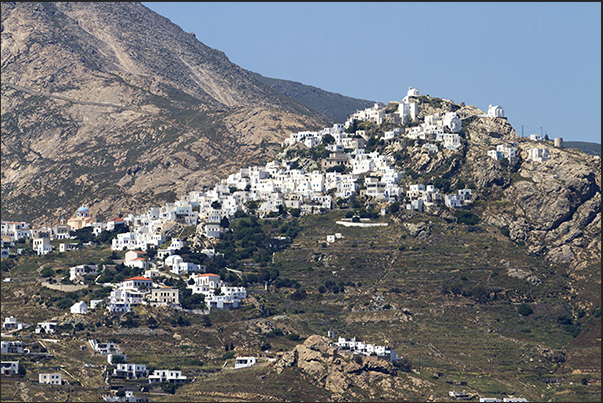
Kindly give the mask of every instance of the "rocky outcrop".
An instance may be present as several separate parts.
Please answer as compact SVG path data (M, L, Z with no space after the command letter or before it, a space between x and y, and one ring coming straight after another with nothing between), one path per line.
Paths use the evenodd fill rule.
M389 361L361 356L357 359L339 354L336 346L331 345L330 339L318 335L314 335L307 338L304 343L297 346L291 351L285 352L282 357L271 365L276 374L281 374L286 367L298 367L309 381L331 392L333 401L343 401L356 399L381 397L387 399L402 399L405 390L415 390L416 381L420 382L423 387L429 388L429 384L419 380L410 375L402 376Z
M508 208L503 211L487 213L485 218L487 223L508 229L510 238L515 241L526 243L533 253L544 256L552 262L561 263L569 263L572 269L583 263L600 261L600 222L601 218L600 205L601 201L600 188L600 159L572 151L549 147L552 159L541 163L522 161L515 180L503 190L503 201L508 202ZM519 146L524 149L535 145L522 141Z

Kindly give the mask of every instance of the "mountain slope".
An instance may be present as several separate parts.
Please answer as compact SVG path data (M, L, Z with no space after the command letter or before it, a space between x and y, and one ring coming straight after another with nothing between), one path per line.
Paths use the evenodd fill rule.
M239 167L270 158L290 131L324 127L331 119L288 98L256 80L251 73L230 62L222 52L207 47L169 21L138 3L102 3L2 3L2 216L13 220L44 221L70 215L81 204L87 204L94 215L101 219L151 203L171 201L174 195L214 181L216 177Z
M601 156L601 144L597 143L577 141L564 141L564 148L574 148L582 151L588 154L593 155Z
M326 91L319 88L292 81L264 77L254 72L254 74L257 80L280 92L288 97L297 101L313 109L332 117L339 122L343 122L347 120L348 116L360 109L365 109L373 106L375 101L357 99Z

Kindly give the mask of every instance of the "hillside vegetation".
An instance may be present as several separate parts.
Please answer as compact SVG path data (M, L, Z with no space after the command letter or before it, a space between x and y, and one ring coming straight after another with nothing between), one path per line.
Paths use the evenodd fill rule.
M231 220L228 233L213 243L185 228L181 235L188 246L180 252L186 260L202 263L233 285L246 286L248 295L240 309L203 314L137 305L129 315L112 314L102 309L83 316L64 313L71 303L106 296L108 290L88 279L82 289L52 290L42 284L49 276L59 283L71 265L88 263L117 264L106 280L117 281L139 273L118 265L125 252L111 252L106 243L85 248L79 252L41 256L14 256L2 261L2 277L16 280L2 286L2 316L14 315L27 324L57 318L65 334L57 344L44 344L53 357L21 357L31 380L42 368L63 365L71 375L69 392L62 388L44 389L30 383L3 382L2 398L41 396L43 400L64 399L87 401L97 395L102 384L104 359L78 347L90 338L118 342L129 362L145 364L150 369L178 368L192 381L179 387L150 388L139 381L109 380L112 386L134 390L157 401L368 401L448 401L451 389L476 397L524 397L531 401L596 401L600 399L600 212L600 172L593 170L599 160L575 150L551 148L552 160L537 165L520 158L518 163L505 165L484 156L492 144L517 139L521 148L529 147L503 119L494 121L471 117L475 107L463 107L463 147L455 153L442 150L431 156L420 152L421 142L402 138L387 142L378 139L389 126L366 126L372 136L367 148L393 156L405 173L400 184L431 183L446 191L471 186L475 198L471 205L461 210L437 206L425 212L407 210L403 203L390 203L367 197L338 199L334 210L303 216L284 209L263 219L241 212ZM393 348L400 359L392 363L358 358L335 352L327 333ZM296 159L301 167L319 163L321 148L289 147L280 150L280 155ZM424 114L442 107L457 107L445 100L425 98L421 106ZM338 224L356 216L387 226L349 227ZM260 357L258 366L234 370L236 356ZM28 348L42 338L30 329L20 332ZM199 252L202 247L211 245L225 256L211 260ZM170 285L185 289L185 278L168 280ZM325 240L334 232L342 235L332 244Z

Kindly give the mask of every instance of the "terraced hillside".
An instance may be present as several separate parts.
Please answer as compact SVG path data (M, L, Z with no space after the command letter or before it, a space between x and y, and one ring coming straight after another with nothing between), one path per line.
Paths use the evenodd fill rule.
M112 252L102 246L84 250L80 256L23 257L5 261L3 277L12 276L18 282L2 283L2 317L9 312L28 324L57 317L66 333L57 344L44 343L52 358L21 357L31 378L40 366L65 366L72 387L47 390L31 384L3 381L2 400L24 393L30 397L42 392L47 400L63 398L68 393L72 401L86 401L101 392L103 359L79 348L90 338L118 342L129 362L146 364L150 368L178 368L193 381L176 389L174 395L150 395L154 401L285 401L448 400L448 391L461 389L481 397L522 396L531 401L596 401L600 396L600 307L582 311L575 299L566 297L574 285L565 265L547 263L484 222L470 226L429 214L403 210L370 220L389 225L365 228L343 226L335 222L345 220L346 209L312 216L258 220L240 217L259 233L277 237L294 226L292 245L265 261L259 254L238 261L242 280L269 274L273 279L266 290L262 282L245 282L249 295L241 309L204 315L140 306L123 318L100 309L84 316L65 314L57 305L61 299L84 300L101 295L104 289L92 283L80 291L54 291L40 285L40 267L58 269L86 261L109 261ZM390 366L372 367L340 354L339 361L328 354L315 358L323 370L312 370L311 348L298 347L332 330L336 337L355 338L372 344L389 346L410 363L412 372ZM234 356L275 357L276 361L261 360L256 367L234 370ZM21 333L27 347L42 338L29 330ZM299 351L295 364L278 357L295 348ZM112 384L139 388L137 382L112 380ZM326 236L338 232L344 237L327 244ZM549 378L564 379L560 385L551 387L546 382ZM581 295L596 300L597 295ZM240 243L234 251L246 248Z

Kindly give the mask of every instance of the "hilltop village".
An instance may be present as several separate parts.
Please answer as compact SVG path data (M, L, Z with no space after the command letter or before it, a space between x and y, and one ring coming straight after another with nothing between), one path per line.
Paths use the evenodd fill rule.
M26 222L2 221L2 257L32 253L43 255L54 252L76 253L81 244L72 240L83 230L94 236L110 235L112 252L125 252L124 259L115 263L127 267L131 276L121 279L108 275L114 268L107 265L83 263L69 268L68 283L77 285L89 280L112 291L103 298L92 298L63 307L66 313L85 315L91 310L104 309L111 313L128 314L136 304L152 307L164 306L203 315L213 310L236 310L247 297L245 286L233 285L205 264L185 260L180 252L189 247L181 237L165 235L174 222L190 228L204 242L200 250L210 262L224 255L211 246L231 230L230 222L244 214L264 218L276 217L286 211L294 217L321 213L338 207L339 201L355 197L365 197L385 204L374 216L365 217L351 214L343 224L361 226L395 208L429 212L435 205L459 210L471 204L477 188L469 185L445 193L433 183L400 184L404 173L394 157L366 150L371 141L393 142L403 138L422 141L421 152L430 155L445 150L451 153L460 153L463 147L463 120L454 112L426 115L420 122L417 105L412 99L420 96L417 89L411 88L395 110L381 104L353 113L344 124L336 124L321 130L292 133L283 145L285 150L302 149L306 154L321 148L319 164L307 166L303 160L286 150L283 158L263 165L243 168L216 183L213 188L190 192L172 203L150 209L141 215L132 213L103 222L96 221L86 206L80 207L71 218L49 227L33 228ZM112 377L143 380L149 383L183 383L188 377L176 369L159 369L149 372L144 364L127 362L127 357L116 344L105 341L89 340L90 347L113 365ZM377 346L340 338L332 345L351 352L396 361L399 357L388 346ZM512 163L520 151L517 143L498 144L486 154L495 161ZM551 158L548 148L537 145L544 140L536 134L529 136L533 147L524 150L529 161L539 163ZM372 138L362 126L367 121L380 126L386 119L395 126L378 139ZM49 320L35 324L35 334L61 335L59 321ZM34 325L22 323L8 311L2 330L14 334ZM57 373L39 373L39 383L60 384L65 380ZM24 353L23 343L2 341L2 353ZM490 105L484 119L505 119L503 107ZM2 374L19 374L18 361L3 361ZM237 357L235 369L254 365L258 357ZM183 304L182 288L175 287L176 280L186 283L187 303ZM14 246L31 238L31 250ZM120 401L140 401L131 392ZM327 236L326 242L336 242L341 234ZM227 268L229 274L238 275L237 270ZM562 146L562 139L555 139L555 146ZM113 396L105 396L105 400L119 399ZM525 401L525 399L505 399L505 401ZM265 279L266 289L271 279Z

